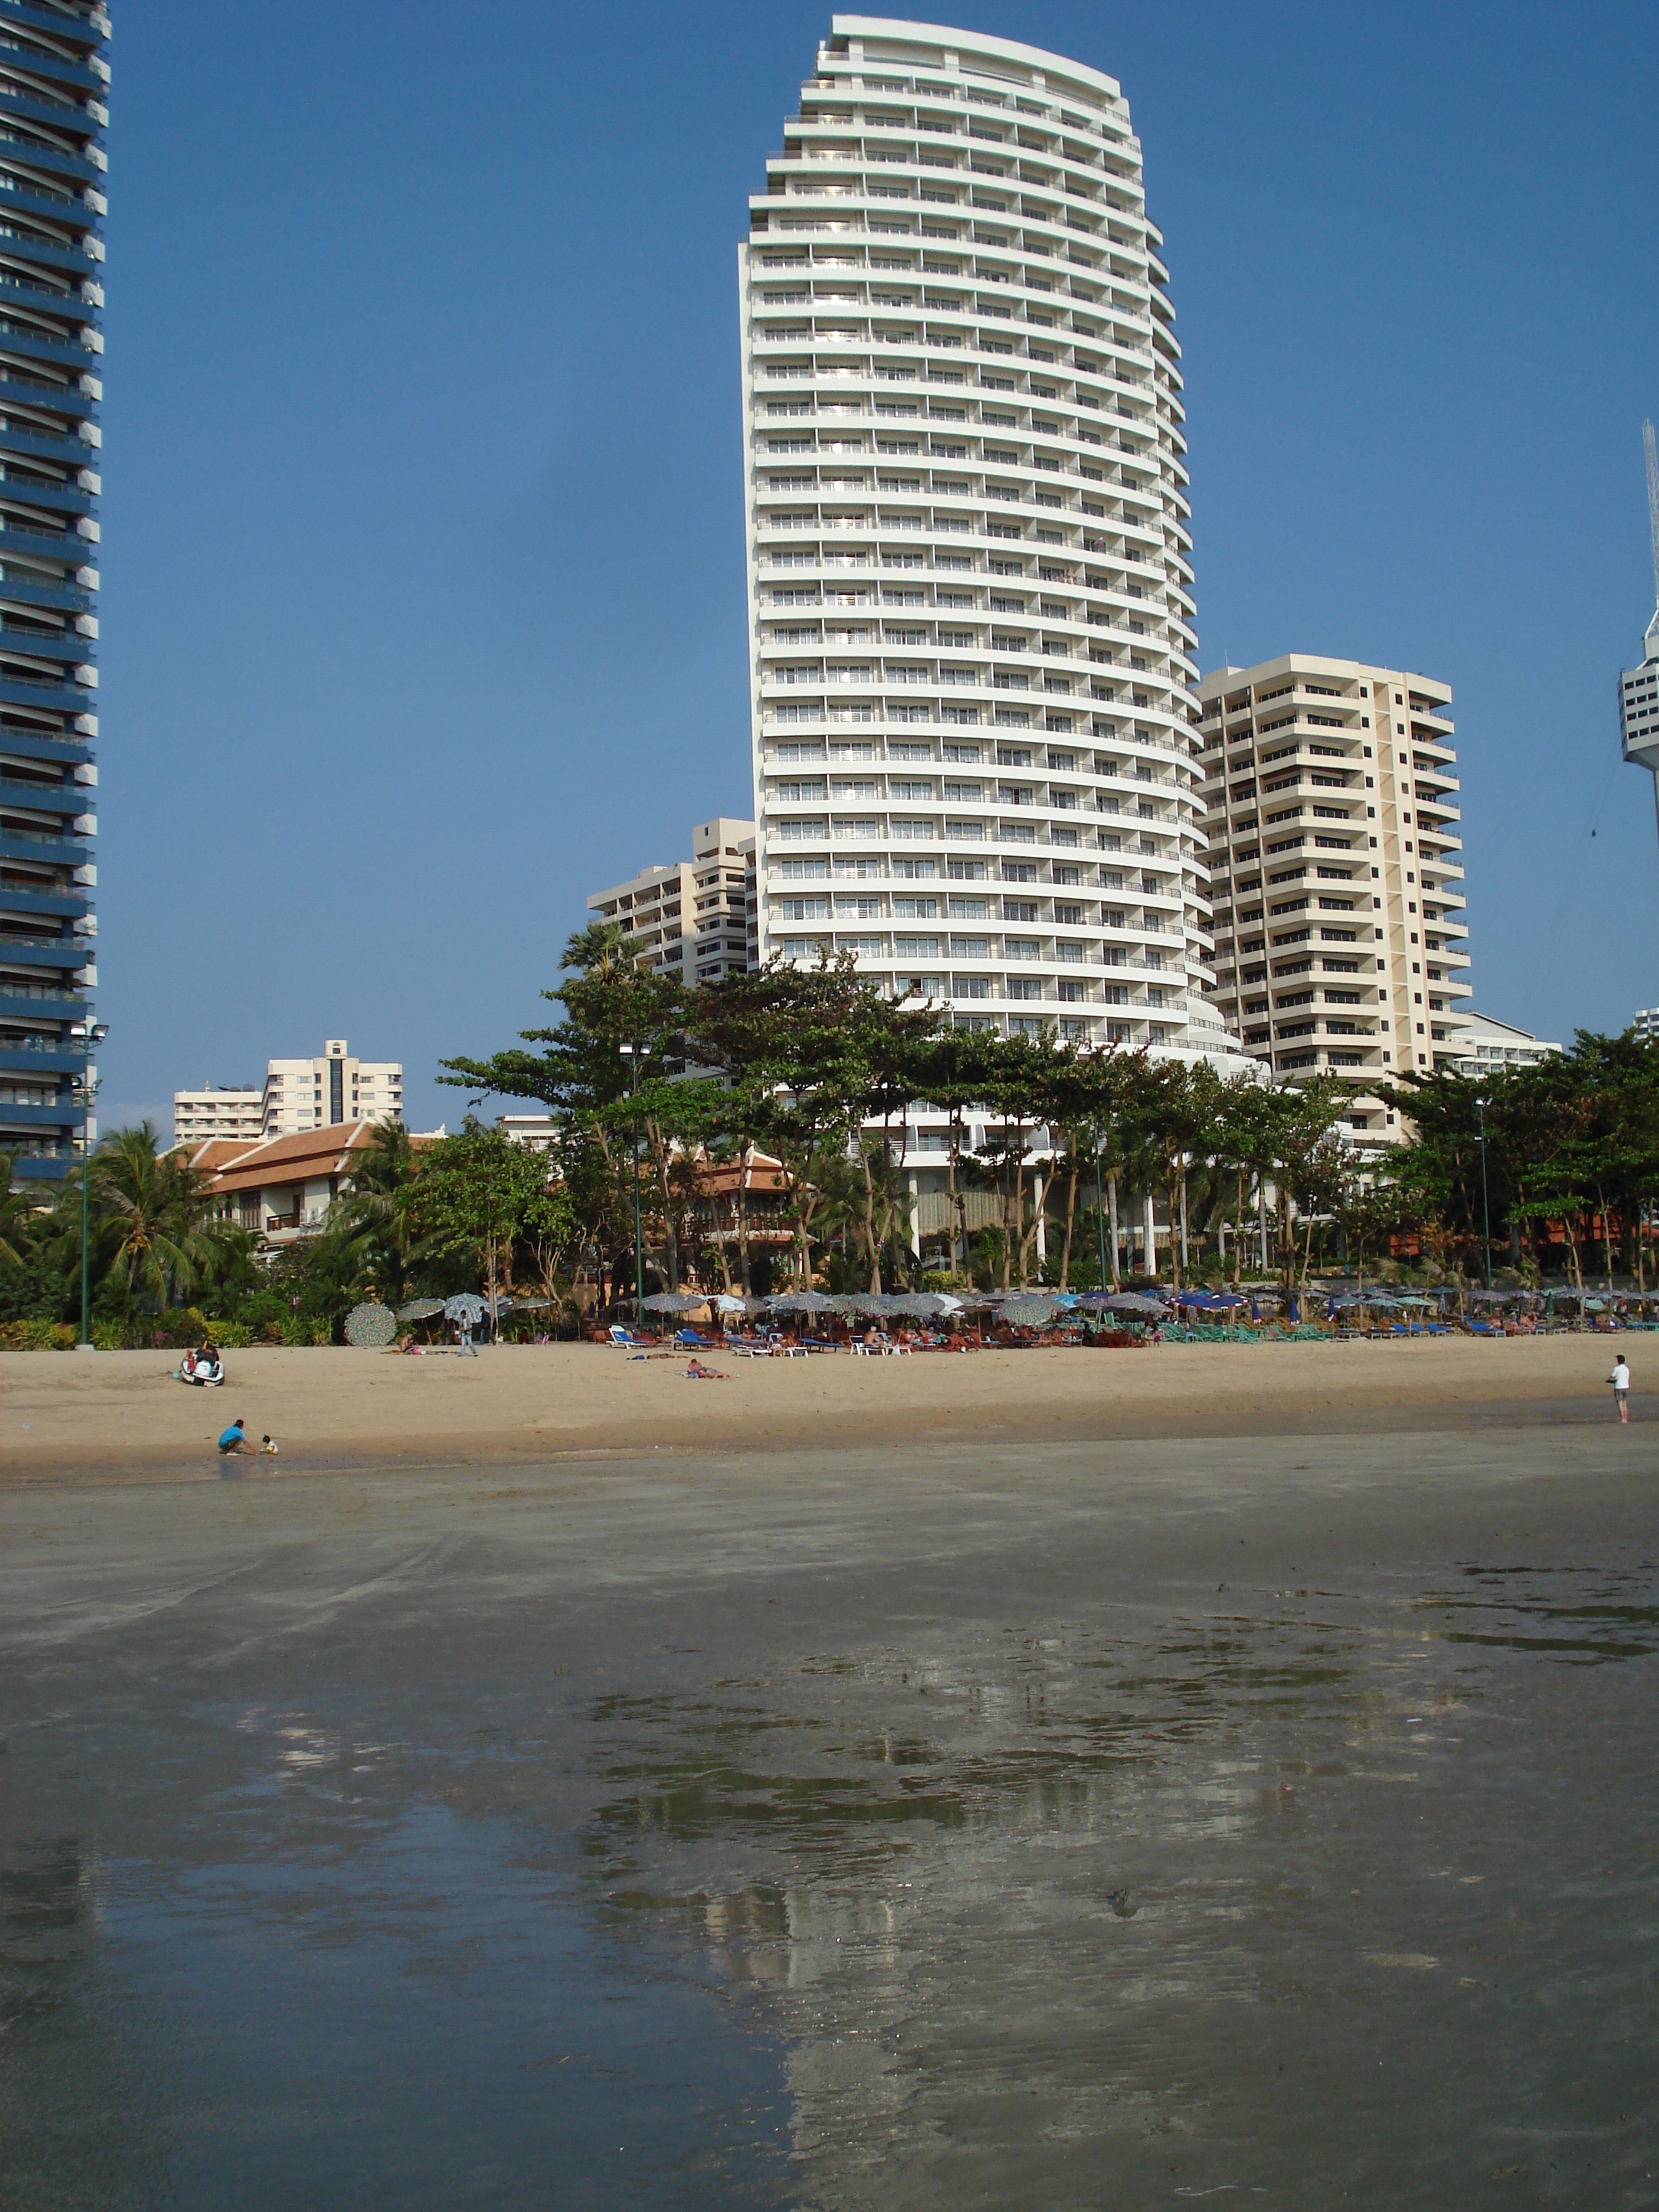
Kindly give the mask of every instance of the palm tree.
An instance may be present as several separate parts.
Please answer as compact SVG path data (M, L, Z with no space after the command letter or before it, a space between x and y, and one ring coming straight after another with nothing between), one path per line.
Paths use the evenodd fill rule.
M25 1248L32 1240L33 1208L27 1193L13 1188L14 1155L0 1152L0 1261L21 1265Z
M204 1176L178 1153L158 1154L154 1125L147 1121L137 1127L118 1130L105 1139L90 1163L93 1199L100 1218L100 1247L108 1255L107 1273L116 1275L127 1294L151 1297L163 1306L177 1302L213 1275L224 1255L224 1239L208 1227Z
M399 1122L386 1121L376 1126L368 1143L353 1153L351 1167L353 1188L330 1225L361 1243L363 1263L372 1261L377 1285L395 1306L404 1302L411 1262L422 1254L422 1229L416 1212L418 1162L408 1132Z

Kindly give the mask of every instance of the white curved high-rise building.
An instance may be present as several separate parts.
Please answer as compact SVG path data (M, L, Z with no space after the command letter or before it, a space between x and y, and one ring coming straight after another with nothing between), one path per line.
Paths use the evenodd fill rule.
M1209 890L1194 747L1194 622L1179 346L1127 106L1115 80L1086 65L1006 40L927 25L837 15L757 195L740 258L755 787L761 951L815 960L822 945L852 951L890 988L946 1000L957 1023L1225 1053L1224 1032L1200 995L1213 986Z

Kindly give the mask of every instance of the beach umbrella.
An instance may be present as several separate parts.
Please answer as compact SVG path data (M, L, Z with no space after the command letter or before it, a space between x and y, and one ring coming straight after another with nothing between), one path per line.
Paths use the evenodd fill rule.
M763 1310L763 1301L729 1293L720 1293L712 1301L714 1310L724 1315L749 1315Z
M397 1317L392 1310L381 1304L372 1302L357 1304L350 1312L343 1327L347 1343L358 1348L384 1348L394 1341L397 1333Z
M683 1313L707 1306L710 1301L708 1294L686 1292L659 1292L646 1297L642 1302L644 1310L661 1313Z
M775 1295L764 1301L768 1310L775 1312L799 1311L813 1314L828 1314L836 1310L836 1300L824 1294L811 1291L792 1291Z
M453 1295L445 1300L442 1310L446 1318L476 1324L483 1316L484 1310L483 1300L475 1293L466 1292Z
M1048 1296L1023 1296L1011 1298L1001 1304L999 1318L1009 1325L1017 1328L1041 1328L1053 1319L1058 1310L1057 1300Z
M444 1300L434 1297L423 1297L409 1302L398 1310L397 1319L401 1324L428 1318L443 1313L445 1310Z

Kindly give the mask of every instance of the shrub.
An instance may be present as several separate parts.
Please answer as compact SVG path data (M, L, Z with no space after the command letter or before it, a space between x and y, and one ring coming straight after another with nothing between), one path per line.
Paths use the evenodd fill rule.
M77 1333L72 1326L36 1317L16 1320L0 1324L0 1346L10 1350L72 1350L77 1340Z

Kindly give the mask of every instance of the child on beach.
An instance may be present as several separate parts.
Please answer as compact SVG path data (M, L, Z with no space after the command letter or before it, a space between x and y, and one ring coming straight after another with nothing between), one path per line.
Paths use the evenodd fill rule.
M1622 1352L1616 1357L1614 1367L1607 1379L1613 1389L1615 1405L1621 1425L1628 1425L1631 1377L1627 1362Z

